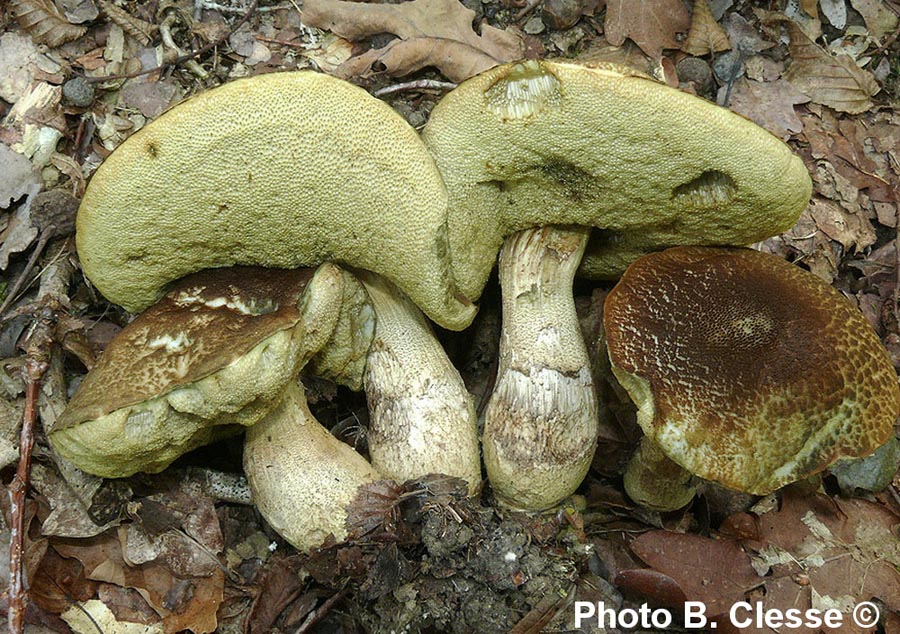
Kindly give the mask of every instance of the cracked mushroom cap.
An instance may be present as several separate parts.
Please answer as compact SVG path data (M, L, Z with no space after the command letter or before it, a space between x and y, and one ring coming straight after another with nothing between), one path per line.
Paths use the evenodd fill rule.
M443 176L449 195L449 243L454 275L462 294L477 300L497 257L503 238L519 230L555 223L597 227L580 272L595 276L618 276L629 262L647 251L682 244L750 244L792 227L809 200L812 185L805 166L780 139L741 116L695 96L678 91L627 68L611 65L592 67L548 61L529 61L498 66L461 84L438 102L421 134Z
M205 270L180 280L164 298L139 316L116 336L80 385L69 404L48 434L57 451L84 471L105 477L124 477L139 471L160 471L185 452L235 431L235 426L253 425L276 406L286 386L294 379L302 366L332 335L340 310L345 272L334 265L323 265L317 270L271 270L253 267Z
M125 141L95 172L77 215L77 248L85 274L105 297L131 311L140 311L159 299L170 282L201 269L239 265L293 268L333 261L381 273L395 283L434 321L452 330L467 327L475 313L474 305L457 291L449 268L446 229L446 192L439 172L416 132L387 105L347 82L313 72L289 72L262 75L235 81L196 96L173 108Z
M638 420L645 433L674 461L696 475L738 490L761 495L822 470L841 456L866 456L889 439L900 405L897 375L887 354L865 317L836 291L815 276L774 256L747 249L684 247L649 255L632 264L604 303L604 321L614 373L638 407Z

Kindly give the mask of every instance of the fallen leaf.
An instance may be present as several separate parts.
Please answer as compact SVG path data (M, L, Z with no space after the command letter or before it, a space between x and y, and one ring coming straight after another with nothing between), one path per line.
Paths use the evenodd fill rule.
M163 634L164 630L161 624L148 625L123 621L118 621L110 609L101 601L93 599L71 607L61 615L75 634L96 634L99 630L105 634Z
M677 608L683 606L687 598L680 585L671 577L655 570L647 569L631 569L621 571L615 578L615 586L626 593L639 596L650 600L654 605Z
M789 45L792 63L784 77L815 102L832 108L841 112L856 114L867 111L874 105L870 98L880 91L880 87L871 73L859 67L851 57L844 55L832 56L808 37L796 23L787 22L791 41Z
M605 34L610 43L616 46L622 46L626 38L630 38L652 59L659 60L663 49L680 48L680 43L676 38L676 33L685 32L690 28L690 15L681 0L608 0L605 24Z
M696 535L657 530L643 534L630 543L632 551L651 568L672 578L678 583L687 600L703 602L710 618L727 613L734 603L742 600L748 591L764 582L751 567L750 559L736 542L729 540L717 540Z
M41 530L43 535L76 538L93 537L107 530L112 524L98 525L89 514L87 508L55 470L41 464L35 464L31 476L33 486L46 498L52 512L43 519Z
M87 578L136 589L160 617L167 634L189 629L198 634L205 634L216 629L216 612L223 597L224 573L217 567L209 577L180 579L163 566L150 562L137 567L128 566L125 562L118 537L111 532L95 537L81 540L53 541L53 547L61 556L75 558L83 564ZM179 587L187 600L178 603L179 611L174 611L172 602Z
M499 64L521 58L524 48L519 35L484 24L479 35L473 29L474 12L455 0L413 0L399 4L372 4L339 0L307 0L302 11L304 24L332 32L347 40L356 41L378 34L390 33L399 37L381 49L375 49L349 60L337 68L337 74L345 78L359 76L365 78L382 72L392 76L404 75L427 66L435 66L452 81L460 81Z
M36 42L55 48L65 43L80 38L86 31L86 27L71 24L64 18L51 0L10 0L8 7L11 13L17 20L21 27L27 31Z
M803 128L803 122L794 110L794 105L807 103L810 99L782 78L771 82L761 82L741 77L734 83L729 104L730 109L743 115L782 139L787 140L794 134L801 132ZM727 90L727 87L721 87L720 92Z
M731 45L723 27L718 24L713 16L707 0L694 0L689 33L682 46L682 51L695 56L702 56L730 49Z
M0 99L13 104L26 93L35 76L35 67L34 62L39 54L38 49L29 37L14 32L3 34L0 38Z
M180 92L177 84L172 78L156 81L129 81L119 93L120 103L123 107L138 109L148 120L156 117L172 105L173 101L177 100L176 93Z
M83 566L76 560L64 558L58 555L54 549L48 548L34 576L29 591L29 598L34 601L43 609L56 614L62 613L71 606L73 600L78 601L85 601L94 596L98 585L94 582L86 579Z
M824 111L820 117L810 115L803 117L804 125L803 137L808 142L811 155L818 163L827 162L834 171L849 182L856 189L866 189L872 201L890 203L898 200L897 179L891 169L891 159L884 154L891 154L893 144L900 144L900 132L895 125L880 125L870 126L857 119L845 118L839 120L832 112ZM841 193L842 200L856 199L856 192ZM867 151L870 144L873 151Z
M819 2L822 12L828 20L830 24L839 30L843 30L847 22L847 15L846 0L819 0Z
M0 270L5 270L9 262L9 258L12 254L25 251L38 235L38 230L31 221L30 212L30 201L18 207L13 215L7 228L0 236ZM34 185L32 191L33 193L39 190L39 185Z
M724 27L728 37L734 48L746 56L753 55L774 46L774 43L768 41L761 36L755 27L751 24L737 12L732 12L724 19Z
M0 209L8 209L11 203L26 195L35 188L39 189L41 180L39 175L27 158L4 144L0 143L0 171L4 176L0 181Z
M881 0L850 0L851 4L855 10L861 14L871 35L877 39L883 38L897 29L899 20L898 15L893 11Z
M875 231L868 219L864 217L859 213L849 213L838 205L830 201L816 197L811 201L810 213L817 226L825 235L839 243L846 249L857 253L874 244L876 240Z
M822 26L821 21L818 16L817 5L817 0L800 0L800 2L785 2L783 15L793 23L797 25L799 29L813 41L819 38L822 34Z
M855 627L849 617L850 610L859 602L880 599L889 610L900 611L900 542L896 535L900 518L878 504L855 498L845 500L823 496L799 497L785 493L780 510L768 512L757 518L749 514L739 514L726 520L723 531L733 522L754 521L758 531L758 541L747 543L770 568L770 574L765 578L765 594L755 598L767 609L785 610L792 607L800 609L836 607L846 614L840 633L871 631ZM790 630L797 634L812 634L820 629L800 628ZM746 628L744 632L769 631Z

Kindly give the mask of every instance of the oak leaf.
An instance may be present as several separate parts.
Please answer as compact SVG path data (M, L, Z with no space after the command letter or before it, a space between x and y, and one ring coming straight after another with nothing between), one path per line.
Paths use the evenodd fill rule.
M51 48L55 48L65 43L80 38L86 31L86 27L72 24L63 17L59 10L51 0L10 0L9 7L10 12L17 20L21 27L27 31L37 43L46 45Z
M340 0L307 0L304 5L303 20L306 25L330 31L346 40L357 41L377 34L390 33L398 37L383 48L371 50L350 59L336 69L336 74L344 78L359 77L366 78L383 73L392 76L402 76L428 66L435 66L452 81L461 81L497 65L521 58L524 52L524 45L519 35L484 24L479 35L472 27L475 13L455 0L413 0L399 4L373 4Z
M748 118L785 141L793 134L801 132L803 128L803 122L794 110L794 105L808 102L809 98L800 92L789 83L781 79L771 82L762 82L744 78L735 81L731 94L729 105L730 109Z
M690 17L681 0L608 0L605 26L605 33L609 42L615 46L621 46L626 38L630 38L652 59L659 60L664 48L681 48L676 38L677 33L687 31L690 25Z
M759 564L771 568L765 579L765 594L750 599L762 602L765 609L780 610L836 607L844 613L844 622L839 631L848 633L866 631L854 626L849 614L856 603L879 598L887 610L900 611L900 540L895 536L900 519L883 506L860 499L840 499L821 496L799 497L788 494L783 497L781 509L756 516L742 513L727 519L721 530L727 531L735 525L752 526L754 534L745 546L756 551ZM791 631L797 634L812 634L820 630L800 627ZM770 631L751 627L740 630L745 632ZM745 528L740 531L746 537Z
M716 22L707 0L694 0L690 28L687 37L682 46L682 51L695 56L702 56L730 49L731 45L723 27Z
M859 114L872 108L873 104L870 98L880 91L880 87L872 74L859 67L850 56L843 54L832 56L808 37L799 26L792 22L787 22L790 38L789 49L793 61L785 76L786 79L815 102L849 114Z
M764 583L751 566L750 559L736 542L729 540L717 540L695 535L659 530L645 533L630 543L631 550L652 569L669 577L677 583L687 600L703 602L710 618L727 613L731 605L743 599L746 592Z

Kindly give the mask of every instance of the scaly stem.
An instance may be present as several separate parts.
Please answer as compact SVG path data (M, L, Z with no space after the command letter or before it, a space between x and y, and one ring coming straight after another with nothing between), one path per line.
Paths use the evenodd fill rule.
M488 475L497 498L510 506L531 510L547 509L575 491L587 473L596 445L599 426L597 401L591 378L590 364L577 319L572 291L572 283L589 234L586 228L545 227L522 231L506 239L501 255L499 268L503 299L503 319L496 386L485 412L484 453Z
M362 271L357 276L363 283L375 308L376 318L375 338L368 355L364 381L370 413L369 449L373 467L385 476L400 482L434 473L440 473L461 478L467 482L470 494L480 489L481 474L474 404L458 372L450 362L422 313L402 292L384 278Z

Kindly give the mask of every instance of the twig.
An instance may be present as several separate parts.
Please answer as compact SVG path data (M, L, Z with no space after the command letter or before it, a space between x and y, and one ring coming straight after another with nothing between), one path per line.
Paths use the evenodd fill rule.
M50 239L56 234L56 229L55 225L48 225L41 233L39 240L27 262L24 269L8 292L6 297L0 307L0 321L5 312L15 300L18 294Z
M248 8L246 14L232 26L228 33L202 47L196 51L182 55L171 61L158 66L128 74L100 76L94 77L83 77L87 81L93 83L105 82L111 80L130 79L161 70L164 67L170 65L178 65L188 60L200 57L220 45L239 29L242 25L248 21L257 10L258 0L252 0L251 4Z
M338 592L325 601L322 605L310 614L298 628L294 634L303 634L310 631L310 629L329 613L334 606L346 596L349 589L345 588Z
M373 93L375 97L381 97L400 92L422 90L432 90L447 91L452 90L457 87L457 83L436 80L422 79L423 80L410 81L392 85L378 90Z
M160 36L164 45L175 52L180 57L185 55L175 42L171 34L171 25L177 18L176 12L170 11L159 27ZM184 64L187 69L200 79L207 79L209 75L194 58L185 60Z
M534 11L540 4L541 0L529 0L522 9L516 13L513 20L517 23Z
M27 591L24 570L25 501L29 478L34 440L34 428L37 415L37 406L42 376L49 366L46 356L48 352L46 345L49 341L49 334L45 332L39 334L37 329L45 330L47 325L41 320L29 340L27 356L23 369L26 388L26 400L19 445L19 460L16 474L10 486L11 503L10 508L11 521L10 534L10 569L8 625L11 634L21 634L24 630Z
M194 5L202 10L210 10L217 11L221 13L233 13L235 14L242 13L245 9L241 7L234 7L217 3L210 0L197 0ZM280 4L272 6L258 7L256 11L263 12L270 12L292 8L292 4Z

